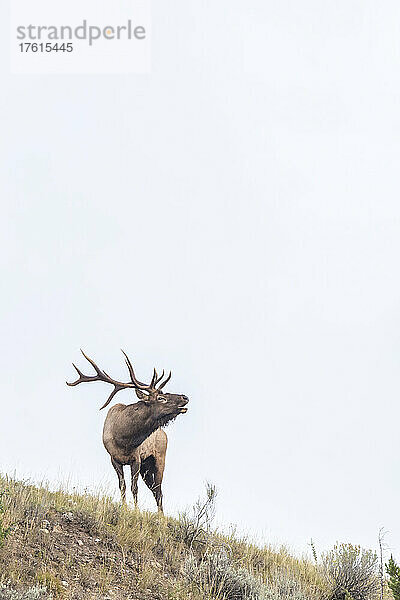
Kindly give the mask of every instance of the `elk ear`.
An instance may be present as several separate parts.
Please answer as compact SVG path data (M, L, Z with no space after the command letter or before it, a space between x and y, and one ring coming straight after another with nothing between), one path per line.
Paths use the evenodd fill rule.
M148 399L147 398L146 394L144 394L141 390L137 389L135 389L135 392L138 398L142 400Z

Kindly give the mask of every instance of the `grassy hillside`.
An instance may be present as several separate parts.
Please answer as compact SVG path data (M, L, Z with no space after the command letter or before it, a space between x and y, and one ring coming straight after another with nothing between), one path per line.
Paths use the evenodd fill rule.
M204 502L199 501L189 513L174 519L120 506L105 496L69 494L62 491L52 492L47 489L0 476L1 507L0 513L0 599L25 600L56 598L70 599L135 600L165 599L176 600L224 599L229 600L261 599L272 600L321 600L328 597L330 592L320 567L308 560L295 558L283 549L278 552L268 547L260 548L234 536L221 535L211 530L214 490L209 486Z

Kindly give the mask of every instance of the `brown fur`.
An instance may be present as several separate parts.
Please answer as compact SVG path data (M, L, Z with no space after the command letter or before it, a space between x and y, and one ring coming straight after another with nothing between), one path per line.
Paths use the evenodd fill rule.
M168 401L160 405L158 400L156 406L141 402L130 405L117 404L110 409L104 424L103 433L103 444L110 455L112 464L118 476L122 502L126 502L126 486L123 469L124 465L129 465L131 470L131 488L135 504L137 503L139 473L153 494L159 511L163 512L161 486L164 472L167 443L167 436L163 430L159 428L159 424L165 424L181 412L187 412L183 405L188 402L185 396L169 395L175 397L179 404L172 413L165 410L171 411ZM163 394L164 398L168 394Z

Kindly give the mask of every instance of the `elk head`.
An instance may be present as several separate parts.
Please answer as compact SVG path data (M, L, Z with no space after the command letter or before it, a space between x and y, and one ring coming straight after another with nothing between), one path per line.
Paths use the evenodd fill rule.
M130 381L125 383L114 379L98 367L96 363L81 350L82 354L95 370L96 375L84 375L74 363L73 365L79 376L77 380L71 383L65 382L70 386L75 386L83 382L101 381L112 385L114 388L106 401L100 409L101 410L107 406L118 392L124 389L133 389L140 401L135 404L141 404L143 408L147 407L147 411L153 420L157 421L157 426L161 427L177 417L180 414L187 413L187 408L185 407L189 400L185 395L163 392L163 389L171 378L171 372L164 380L164 370L159 377L155 368L150 384L145 384L137 379L131 362L126 353L122 350L129 373L130 377Z

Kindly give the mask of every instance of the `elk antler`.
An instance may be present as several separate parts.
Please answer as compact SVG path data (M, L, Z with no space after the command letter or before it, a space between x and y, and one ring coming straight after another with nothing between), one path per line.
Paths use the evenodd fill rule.
M132 381L126 383L115 380L99 368L96 363L81 350L83 355L93 367L96 372L96 375L90 376L83 374L75 364L72 364L80 377L75 381L70 383L66 382L68 386L75 386L83 382L102 381L110 384L114 386L114 388L107 400L100 410L106 407L111 401L117 392L121 391L122 389L133 388L139 389L143 391L149 391L149 386L137 380L135 376L131 362L125 353L124 353Z
M122 350L125 357L125 362L128 368L131 380L130 382L125 383L114 379L103 370L100 369L95 362L84 353L81 348L81 352L86 359L92 366L96 372L96 375L84 375L74 363L73 365L79 376L79 378L75 381L70 383L66 382L68 386L75 386L83 382L103 381L114 386L114 388L104 405L99 409L101 410L109 404L117 392L129 388L138 389L148 394L152 391L157 390L156 385L161 381L164 376L164 370L160 378L159 378L155 369L150 385L141 382L136 378L131 361L125 352ZM171 377L171 372L168 378L160 385L158 389L162 389Z

